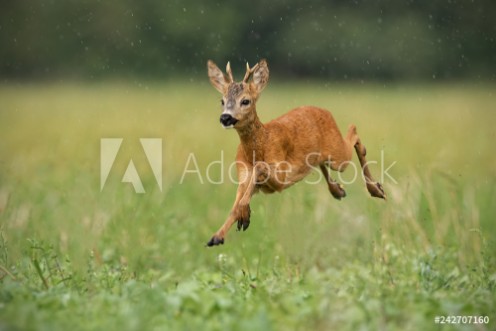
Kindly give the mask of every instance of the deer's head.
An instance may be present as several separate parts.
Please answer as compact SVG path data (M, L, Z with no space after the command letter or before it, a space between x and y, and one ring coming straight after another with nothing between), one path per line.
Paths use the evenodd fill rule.
M227 64L225 74L219 69L215 63L210 60L208 62L208 74L212 84L223 96L221 100L222 110L220 121L224 128L241 128L250 123L256 117L255 104L260 94L268 83L269 73L267 62L263 59L251 69L247 62L247 66L245 76L241 82L234 81L229 61Z

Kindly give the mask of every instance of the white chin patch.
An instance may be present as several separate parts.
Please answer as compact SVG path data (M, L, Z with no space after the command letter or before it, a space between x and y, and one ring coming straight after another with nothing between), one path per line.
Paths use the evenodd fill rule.
M232 124L228 126L226 126L222 125L224 129L229 129L234 128L234 125Z

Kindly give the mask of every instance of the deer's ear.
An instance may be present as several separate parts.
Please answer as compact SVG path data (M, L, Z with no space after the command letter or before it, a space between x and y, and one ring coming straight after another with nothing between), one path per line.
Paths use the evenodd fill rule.
M269 78L269 71L267 61L263 58L256 66L256 67L253 73L253 78L252 83L256 90L258 94L259 93L264 89L268 82Z
M224 94L229 84L229 80L217 66L213 61L209 60L208 59L207 66L208 70L208 74L211 84L222 94Z

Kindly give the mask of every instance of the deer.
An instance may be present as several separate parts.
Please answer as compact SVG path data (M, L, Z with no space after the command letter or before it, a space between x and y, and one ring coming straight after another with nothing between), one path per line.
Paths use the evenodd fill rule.
M208 247L223 244L228 231L236 222L238 231L247 229L250 224L250 202L253 195L259 192L268 193L281 192L304 178L314 169L320 168L331 195L339 201L347 195L343 186L331 178L328 169L343 172L350 163L354 149L358 157L366 187L371 196L386 200L386 195L382 185L373 179L366 158L366 149L359 138L356 125L350 124L346 136L342 135L331 113L324 109L313 106L300 106L267 123L263 124L257 115L256 104L269 79L269 70L267 61L263 58L253 68L246 64L246 72L241 82L234 81L230 63L228 61L225 75L212 60L208 60L207 65L209 79L214 88L222 94L220 122L224 128L236 130L240 140L235 159L238 179L238 186L235 200L227 219L207 243Z

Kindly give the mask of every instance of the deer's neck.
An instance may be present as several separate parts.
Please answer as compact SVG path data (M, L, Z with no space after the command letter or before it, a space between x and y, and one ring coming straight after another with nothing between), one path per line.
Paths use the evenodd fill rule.
M256 161L262 161L264 158L263 148L266 143L267 135L266 129L263 124L260 120L255 111L253 120L252 120L244 126L238 129L237 129L240 139L241 144L247 161L253 163Z

